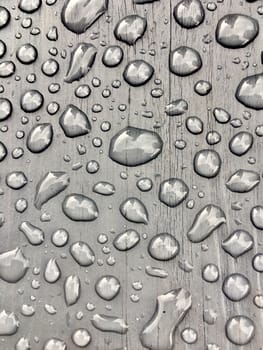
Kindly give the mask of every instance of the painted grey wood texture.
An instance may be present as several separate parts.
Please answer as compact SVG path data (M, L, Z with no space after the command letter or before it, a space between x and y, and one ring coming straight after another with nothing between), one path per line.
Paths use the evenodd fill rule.
M262 122L262 111L250 110L252 118L245 120L244 115L245 107L234 98L236 88L242 78L262 71L260 56L262 49L262 16L257 14L257 7L263 4L262 0L251 3L227 0L218 2L216 11L208 11L204 1L205 21L198 28L191 30L182 29L175 21L172 14L176 1L163 0L143 5L134 5L131 0L109 0L109 10L83 34L77 35L67 30L61 22L60 15L64 1L60 0L53 6L47 6L44 1L40 10L30 16L17 9L17 1L2 0L1 4L9 9L12 17L8 26L0 31L0 38L7 43L6 59L15 60L16 74L10 78L0 80L5 89L1 95L10 99L13 104L12 117L0 125L8 125L8 131L0 133L0 139L8 147L9 155L0 165L1 185L4 193L1 197L0 210L4 213L6 221L1 230L1 251L22 247L24 254L30 258L30 267L25 277L16 284L10 284L0 281L0 309L16 312L21 325L15 335L1 338L0 349L11 350L22 335L29 338L33 349L41 349L48 338L55 337L65 340L69 349L76 349L71 340L71 332L77 328L88 328L93 340L88 348L94 350L143 350L138 334L153 314L157 296L175 288L183 287L192 293L192 307L175 332L175 350L207 349L207 344L216 344L219 349L230 350L238 349L259 350L263 347L263 312L253 304L253 296L262 293L262 275L252 268L252 257L262 250L262 233L253 226L250 220L250 210L255 205L262 204L262 183L248 194L232 193L226 189L225 183L231 174L239 169L250 169L262 173L262 140L257 136L251 151L242 157L236 157L229 151L228 142L237 131L248 130L254 134L255 127ZM164 142L163 151L158 158L142 166L131 168L116 164L107 156L111 136L127 125L158 131ZM260 24L260 32L255 41L245 48L238 50L225 49L216 42L214 34L218 20L227 13L241 13L256 17ZM208 203L219 205L226 214L227 224L220 227L202 244L192 244L186 236L197 212ZM68 84L63 81L67 71L70 53L78 42L93 43L99 51L92 69L82 81ZM33 205L36 184L47 171L66 171L70 176L70 184L67 189L45 205L40 213ZM66 193L83 193L95 200L100 211L99 218L93 222L73 222L62 213L61 205ZM170 73L168 65L169 50L182 45L192 47L199 51L203 61L203 68L193 75L181 78ZM88 135L73 139L65 137L58 122L59 116L69 102L87 113L92 125L92 132ZM188 209L185 202L175 208L170 208L159 202L158 193L160 182L171 177L182 178L190 188L188 199L196 200L194 208ZM38 116L41 122L51 122L54 129L54 139L51 146L44 153L32 154L26 149L26 138L18 140L15 135L18 130L24 130L27 135ZM144 36L133 47L116 41L113 31L117 21L126 15L136 13L147 19L147 29ZM250 344L239 347L229 342L225 334L225 324L228 318L236 314L248 315L256 324L256 333ZM180 254L173 260L166 262L155 261L147 253L149 239L160 232L172 233L180 243ZM222 157L222 167L219 176L208 180L197 175L193 169L193 156L202 148L214 148ZM144 86L136 88L129 86L121 77L127 61L142 57L155 68L154 78ZM237 228L243 228L253 235L255 242L253 249L236 260L221 249L221 241ZM227 274L240 271L251 281L251 291L248 297L239 302L230 302L222 292L222 283ZM131 196L141 199L149 211L149 225L130 223L122 217L119 211L120 202ZM94 312L123 317L130 326L126 335L99 332L91 324L90 320ZM79 239L88 242L95 252L97 261L103 261L102 265L97 263L87 268L80 267L69 254L69 244ZM44 106L37 112L28 116L29 124L21 125L21 117L26 114L20 108L20 93L32 88L40 90L45 98ZM94 285L98 277L107 274L116 275L121 281L121 293L110 302L103 301L94 291ZM112 245L113 237L126 228L135 228L143 238L137 247L125 253L117 251ZM81 281L81 297L75 305L67 307L64 300L63 287L65 277L76 273ZM25 219L42 228L45 233L45 242L39 246L31 246L17 227ZM116 68L107 68L100 62L105 46L110 44L119 44L124 52L123 62ZM39 54L37 61L29 66L22 65L15 58L16 49L22 44L29 42L36 46ZM59 72L50 79L41 73L41 63L51 56L47 51L54 46L58 49ZM233 118L240 118L244 124L238 129L217 123L212 115L213 107L221 107L227 110ZM5 185L5 175L14 170L23 170L29 179L28 185L18 191L12 190ZM168 102L180 98L186 99L190 107L185 115L170 118L163 112ZM43 274L46 263L52 257L56 258L62 272L61 278L53 285L44 281ZM69 243L65 248L56 248L50 241L51 233L62 226L71 234ZM201 270L208 262L219 266L220 278L216 283L207 283L202 279ZM112 182L117 190L113 196L105 197L92 192L92 186L100 180ZM204 132L196 137L186 130L185 119L189 116L199 116L204 124ZM200 78L212 82L212 92L202 98L192 88ZM198 333L198 342L190 346L182 341L180 333L186 327L193 327ZM164 268L170 275L165 279L153 278L144 273L147 265ZM75 98L74 89L82 83L88 83L92 88L92 94L86 99ZM150 177L154 184L152 191L143 193L135 186L139 177ZM206 144L205 135L209 130L217 130L222 136L221 143L211 147ZM209 325L202 320L205 309L214 309L218 315L215 324ZM28 200L28 209L22 214L17 213L14 207L16 200L23 197ZM88 174L85 168L88 160L97 160L101 166L97 174ZM153 79L160 79L164 94L159 98L151 98L151 91L156 85ZM108 234L109 241L104 245L110 248L110 254L104 254L97 238L100 233ZM58 101L61 110L52 117L45 111L50 101ZM45 36L51 26L57 26L59 38L56 42L49 41ZM35 313L31 318L20 314L22 304L34 305ZM177 264L185 259L193 264L193 271L186 273ZM10 154L15 147L22 147L25 154L19 159L13 159ZM60 91L54 95L48 92L49 83L60 83ZM32 17L32 27L26 30L20 26L25 17ZM44 309L44 304L53 304L58 312L50 316ZM112 126L109 132L103 133L100 128L101 122L108 120ZM175 140L184 140L188 144L184 150L174 148ZM94 137L102 137L103 145L98 149L91 144ZM230 205L236 201L242 201L242 211L233 211ZM35 84L29 84L25 77L30 73L35 73L37 77ZM131 287L134 281L142 281L143 289L137 292ZM51 215L50 222L40 222L40 216L44 211ZM87 154L79 155L76 146L80 144L87 146ZM97 114L92 112L93 104L102 104L103 111ZM96 88L90 83L93 77L101 78L101 86ZM153 119L141 117L144 110L153 111ZM110 98L103 98L101 93L107 86L111 91ZM121 80L121 87L115 90L111 85L114 79ZM35 278L41 283L37 290L30 285ZM87 311L86 303L93 303L97 308L93 311ZM40 35L29 34L33 26L40 29ZM110 255L117 260L112 267L106 261ZM79 162L84 166L75 172L72 165ZM135 303L129 298L133 294L138 294L139 302ZM123 113L117 108L121 103L128 106ZM40 267L40 275L33 275L33 267ZM203 39L207 34L213 39L208 45ZM241 64L233 64L234 57L240 57ZM248 164L249 157L255 157L255 164ZM67 51L67 58L61 58L62 49ZM70 155L70 163L63 160L64 155ZM127 172L127 180L120 177L121 172ZM81 320L76 319L79 311L83 313Z

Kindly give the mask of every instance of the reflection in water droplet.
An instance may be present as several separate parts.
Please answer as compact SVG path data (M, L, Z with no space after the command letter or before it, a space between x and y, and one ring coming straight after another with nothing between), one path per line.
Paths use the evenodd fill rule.
M121 233L117 236L115 238L113 242L114 247L119 250L122 251L126 251L133 248L134 247L139 243L140 239L140 237L137 231L133 229L127 229L127 230Z
M179 242L171 235L167 233L162 233L155 235L150 241L148 247L148 251L151 257L157 260L164 261L170 260L177 256L179 253L180 248L179 246Z
M78 81L85 76L89 72L93 65L96 57L97 51L97 50L94 45L93 45L89 43L81 43L76 46L76 48L72 51L68 69L67 74L64 80L68 83L71 83L75 81Z
M70 179L68 175L64 172L49 172L44 175L44 176L39 182L37 185L34 204L37 209L41 209L42 205L49 201L52 198L56 196L61 192L66 189L69 184Z
M132 127L128 127L121 130L112 138L110 142L109 153L110 158L118 163L122 165L129 166L136 166L147 163L155 158L159 155L162 150L163 142L159 135L157 133L143 129L136 128Z
M173 14L176 21L176 22L184 28L189 29L194 28L198 26L203 22L205 17L205 13L202 5L200 1L201 0L182 0L175 6Z
M75 261L81 266L89 266L93 264L95 260L95 256L94 252L88 244L84 242L80 241L73 243L70 248L70 252Z
M123 73L123 77L127 83L134 87L135 87L141 86L147 83L152 77L154 72L154 68L147 62L143 60L133 60L135 61L130 61L125 68L124 72Z
M234 258L236 258L242 255L253 248L254 244L254 240L252 236L246 231L244 230L236 230L230 234L226 239L222 241L222 246L224 250L228 253Z
M67 195L64 200L62 204L62 208L65 215L69 218L74 221L91 221L95 220L99 216L99 212L96 203L91 199L81 194L76 194L72 193L74 194Z
M151 319L147 323L144 327L140 335L140 339L143 346L149 349L154 350L172 350L174 346L174 333L176 329L187 313L191 307L192 302L190 293L181 288L176 290L171 290L165 294L157 296L157 301L155 311Z
M240 14L227 14L219 20L216 30L216 40L223 46L227 48L234 49L242 48L246 46L255 39L259 32L259 28L258 21L253 18L252 17Z
M195 154L194 161L194 169L197 174L203 177L210 178L217 176L220 170L221 166L221 159L219 155L216 151L208 149L207 149L199 151Z
M134 45L137 40L142 37L146 29L147 23L146 19L138 15L134 14L133 15L129 15L121 19L117 24L114 30L114 34L117 40L123 41L124 42L129 45Z
M99 330L105 332L111 332L121 334L126 334L128 330L128 326L124 320L120 318L113 316L104 315L100 314L95 314L91 320L92 325Z
M200 54L194 49L189 47L183 46L181 46L174 50L170 53L169 63L170 71L175 74L179 76L187 76L192 74L196 72L201 69L202 65L202 60Z
M213 204L209 204L202 209L198 212L190 229L187 234L189 240L194 243L198 243L204 240L210 236L212 232L222 225L226 220L225 214L221 208Z
M66 350L67 348L66 343L63 341L59 339L55 338L50 338L45 344L43 350Z
M70 104L66 107L59 120L60 125L64 132L65 136L72 138L81 136L85 135L89 133L91 129L91 126L88 118L86 114L76 106Z
M248 296L249 293L251 288L249 280L243 275L238 273L233 273L235 274L228 275L224 280L223 284L222 289L224 293L230 300L235 302L243 299Z
M114 276L110 275L106 275L99 278L95 285L95 290L98 295L103 299L109 301L115 298L119 293L121 285L120 286L120 281Z
M9 283L15 283L17 282L24 277L28 269L29 265L29 261L24 255L20 248L15 248L15 249L8 251L5 252L0 254L0 278Z
M238 345L245 345L249 343L252 339L254 337L255 331L255 326L252 320L246 316L237 315L239 316L234 316L229 319L226 324L226 334L228 338L233 344Z
M188 187L183 180L175 178L171 178L167 180L165 180L160 184L159 193L159 200L165 204L170 207L175 207L177 206L185 200L188 195L189 191Z
M107 11L108 7L108 0L67 0L64 5L61 14L61 18L62 22L67 29L77 34L81 34L85 32L97 19Z
M125 201L124 200L120 206L120 211L123 216L129 221L137 223L141 223L148 224L148 220L149 220L148 216L148 212L144 204L138 199L134 197L129 197L131 198L127 198Z

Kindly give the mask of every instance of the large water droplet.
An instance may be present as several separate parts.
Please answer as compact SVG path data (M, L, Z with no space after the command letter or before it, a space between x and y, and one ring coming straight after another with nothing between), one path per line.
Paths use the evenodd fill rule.
M90 344L91 340L91 336L88 330L83 328L79 328L74 331L71 337L72 339L73 344L81 348L85 348Z
M42 94L37 90L29 90L22 94L20 103L21 105L22 110L27 113L31 113L35 112L41 108L44 102L44 98Z
M202 209L198 212L190 229L187 234L187 236L192 243L198 243L206 239L210 234L224 223L226 222L225 214L221 208L213 204L209 204Z
M18 319L16 315L12 312L13 313L10 313L4 310L3 309L0 313L0 335L3 336L8 336L12 335L16 333L18 329L20 324Z
M238 273L233 273L235 274L228 275L224 280L223 284L222 289L224 293L230 300L235 302L244 299L250 292L251 287L250 284L249 280L243 275Z
M175 74L179 76L187 76L192 74L196 72L201 69L202 65L202 60L200 54L194 49L189 47L183 46L181 46L172 51L171 51L170 55L169 62L170 71Z
M146 19L138 15L134 14L133 15L129 15L121 19L116 26L114 30L114 32L116 39L124 42L129 45L134 45L137 40L142 37L146 29L147 23Z
M42 124L38 124L33 127L30 131L27 138L27 146L29 150L33 153L40 153L44 151L49 147L52 142L53 136L53 129L51 124L49 123L44 123Z
M158 156L162 150L163 142L159 135L156 133L148 130L131 127L127 127L119 131L111 140L109 150L109 155L111 159L122 165L129 166L136 166L147 163Z
M104 315L100 314L95 314L91 320L92 323L94 327L101 331L106 332L111 332L121 334L126 334L128 330L128 326L124 320L120 318L113 316Z
M62 204L62 208L65 215L69 218L74 221L91 221L95 220L99 216L99 212L96 203L91 199L81 194L71 194L67 196L66 197Z
M249 343L252 339L254 337L255 331L255 327L254 323L251 319L246 316L237 315L232 317L227 321L226 326L226 334L228 338L233 344L238 345L245 345Z
M155 235L150 241L148 247L148 251L152 258L157 259L155 260L165 261L173 259L174 257L178 255L180 249L179 244L179 242L171 235L167 233L162 233Z
M87 116L84 112L77 107L71 104L66 107L59 120L60 125L64 132L66 136L72 138L85 135L89 133L91 129L91 125Z
M258 74L246 77L242 79L237 88L236 93L235 95L238 101L247 107L257 110L259 110L263 109L263 88L262 90L263 82L263 74L261 73L262 74Z
M228 253L234 258L236 258L242 255L248 251L252 248L254 244L254 240L253 238L247 231L243 230L237 230L233 232L222 242L222 246L224 250Z
M250 191L256 187L259 184L260 180L260 176L257 172L246 170L241 169L237 171L232 175L231 175L226 184L227 188L233 192L242 193L246 193Z
M194 28L198 26L203 22L205 17L205 13L202 5L200 1L201 0L182 0L175 6L173 14L176 21L179 24L183 27L187 29L189 29Z
M126 251L133 248L134 247L139 243L140 239L140 237L137 231L133 229L129 229L125 231L116 236L113 242L114 247L119 250L122 251Z
M66 28L71 31L77 34L81 34L85 32L97 19L107 11L108 5L108 0L67 0L64 5L61 14L61 19Z
M109 301L115 298L118 294L120 290L121 284L120 286L120 281L114 276L110 275L106 275L99 278L95 285L95 289L97 294L102 298L108 301Z
M94 45L93 45L89 43L81 43L76 46L76 47L71 54L71 56L67 74L64 80L68 83L71 83L75 81L78 81L85 76L89 72L93 65L96 57L97 51L97 50Z
M229 148L232 153L238 156L241 156L245 154L249 151L253 144L253 136L251 133L243 131L241 131L232 137L229 143Z
M185 200L188 195L189 191L188 187L183 180L175 178L171 178L167 180L165 180L160 184L159 195L159 200L165 204L170 207L175 207L177 206Z
M70 248L70 252L75 261L81 266L89 266L93 264L95 260L95 256L94 252L88 244L84 242L80 241L73 243Z
M148 224L148 220L149 220L148 216L148 212L144 204L138 199L134 197L130 197L121 203L120 207L120 211L123 216L128 220L132 222Z
M106 48L103 54L102 59L103 64L108 67L115 67L119 65L122 62L123 58L123 51L121 47L116 45L113 46L113 45Z
M15 283L19 281L19 280L23 278L27 271L29 266L29 261L24 255L20 248L15 248L15 249L8 251L5 252L0 254L0 278L9 283Z
M18 8L22 11L26 13L30 13L30 14L35 12L36 11L40 8L42 4L42 0L20 0L18 6Z
M240 14L227 14L219 20L216 30L216 40L223 46L227 48L234 49L242 48L246 46L255 39L259 32L259 28L258 21L252 17Z
M216 151L208 149L207 149L199 151L195 154L194 161L194 169L197 174L203 177L210 178L217 176L220 170L221 166L221 159L219 155Z
M165 294L158 296L155 311L152 317L144 327L140 335L140 339L143 346L151 350L172 350L174 346L174 334L176 329L187 313L191 307L192 302L190 293L184 289L180 288L180 289L170 291Z
M133 60L135 61L130 61L125 68L124 73L123 71L123 76L126 82L132 86L135 87L141 86L145 84L152 78L154 71L154 69L152 65L151 65L147 62L143 60Z

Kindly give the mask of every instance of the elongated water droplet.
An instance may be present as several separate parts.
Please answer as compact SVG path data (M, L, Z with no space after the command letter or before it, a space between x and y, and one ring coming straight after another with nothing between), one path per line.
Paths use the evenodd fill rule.
M263 230L263 206L258 205L258 206L253 207L251 210L250 216L252 224L258 229Z
M78 300L80 296L80 292L81 288L80 281L79 277L75 275L71 275L66 278L64 286L64 291L65 299L67 306L70 306L76 303Z
M66 28L71 31L77 34L81 34L85 32L97 19L107 11L108 7L108 0L67 0L64 5L61 14L61 19Z
M147 265L145 269L146 272L149 276L161 278L167 278L168 276L168 272L161 268L151 266Z
M56 171L57 172L50 172L46 173L42 179L41 179L37 185L34 204L37 209L41 209L42 205L49 201L52 198L56 196L61 192L65 190L69 184L70 179L68 175L64 172L60 172Z
M224 223L226 222L225 214L221 208L213 204L209 204L202 209L198 212L190 229L187 234L187 236L192 243L198 243L206 239L210 234Z
M44 276L45 280L49 283L54 283L59 279L61 275L61 271L55 258L51 258L47 263L46 268L45 266Z
M246 193L252 190L259 184L260 180L260 176L257 172L246 170L241 169L237 171L232 175L231 175L226 184L226 187L233 192L242 193Z
M94 45L93 45L89 43L81 43L76 46L76 48L72 51L69 65L67 74L64 80L68 83L71 83L75 81L78 81L85 76L86 76L92 67L96 58L97 50Z
M100 314L95 314L91 320L92 323L94 327L101 331L107 332L111 332L121 334L126 334L128 330L128 326L124 320L120 318L113 316L104 315Z
M45 123L41 124L38 124L33 127L30 131L27 138L27 148L33 153L40 153L44 151L51 145L53 138L53 129L51 124L49 123Z
M19 229L25 236L29 242L30 243L33 245L38 245L42 244L45 238L44 233L41 229L35 226L29 222L28 221L24 221L19 225Z
M103 181L96 183L93 187L93 192L103 195L110 196L108 195L113 195L115 192L115 187L111 183Z

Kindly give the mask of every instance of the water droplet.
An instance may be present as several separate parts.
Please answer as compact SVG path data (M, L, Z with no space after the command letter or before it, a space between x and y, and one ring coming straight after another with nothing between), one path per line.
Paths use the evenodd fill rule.
M10 173L6 176L6 182L7 186L11 188L11 189L18 190L25 186L26 185L28 181L26 176L23 172L19 171L15 171Z
M8 336L12 335L16 333L18 329L20 324L18 319L16 315L12 312L13 313L10 313L4 310L3 309L0 313L0 335L3 336Z
M223 124L228 123L231 118L230 114L224 109L219 107L215 107L213 111L214 118L215 118L217 122Z
M2 162L6 157L8 153L6 146L0 141L0 162Z
M102 59L103 64L108 67L115 67L119 65L122 62L123 58L123 51L121 47L116 45L114 46L110 46L106 48L103 54Z
M224 241L223 239L222 245L223 249L228 253L234 258L236 258L242 255L248 251L252 248L254 244L254 240L253 238L247 231L243 230L236 230L230 234Z
M227 14L219 20L216 30L216 39L218 43L227 48L234 49L238 49L246 46L254 40L258 34L259 28L258 21L253 18L252 17L240 14Z
M251 133L243 131L241 131L233 136L230 141L229 144L229 148L232 153L238 156L241 156L245 154L249 151L253 144L253 136Z
M169 116L178 116L184 114L188 109L188 103L183 99L178 99L173 101L172 101L167 105L165 107L165 113Z
M45 238L44 232L39 228L27 221L23 221L19 226L19 230L23 233L29 242L30 243L33 245L38 245L42 244Z
M252 190L259 184L260 180L260 176L257 172L246 170L240 169L237 171L232 175L231 175L226 184L226 186L230 191L240 193L246 193Z
M189 240L194 243L198 243L204 240L210 236L212 232L222 225L226 220L225 214L221 208L213 204L209 204L199 211L196 216L190 229L187 234Z
M42 94L37 90L29 90L22 94L20 103L21 105L22 110L27 113L31 113L35 112L41 108L44 102L44 98Z
M28 43L19 47L16 53L16 56L19 61L24 64L31 64L31 63L35 62L38 56L38 52L36 48L36 47L29 43Z
M176 290L171 290L165 294L157 296L157 301L155 311L152 317L144 327L140 335L141 344L148 349L155 350L172 350L174 346L174 334L176 329L191 307L192 302L190 293L181 288Z
M263 206L259 206L259 205L252 208L251 211L250 215L252 224L258 229L263 230Z
M181 333L182 340L186 343L188 344L192 344L196 343L198 339L198 335L196 331L194 329L190 328L185 328Z
M66 343L63 341L59 339L55 338L50 338L45 344L43 350L66 350L67 348Z
M201 134L203 131L203 123L201 119L197 117L193 116L192 117L188 117L186 120L186 127L189 132L195 135Z
M25 338L26 337L21 337L17 342L15 346L15 350L30 350L31 348L30 342L29 339Z
M210 178L217 176L220 170L221 166L221 159L219 155L216 151L207 149L206 150L202 150L196 153L194 159L194 169L197 174L203 177Z
M66 245L69 239L69 233L64 229L59 229L55 231L54 231L51 237L51 240L53 244L57 247L62 247Z
M0 6L0 29L1 29L7 26L10 21L11 15L10 17L10 13L4 6Z
M120 211L123 216L129 221L137 223L141 223L148 224L149 217L148 216L148 212L144 204L138 199L134 197L130 197L123 201L121 205L120 206Z
M85 32L97 19L107 11L108 7L108 0L67 0L64 5L61 14L61 19L66 28L71 31L77 34L81 34Z
M71 275L66 278L64 286L64 291L65 299L67 306L70 306L76 303L78 300L80 296L80 291L81 287L80 285L80 281L79 277L75 275Z
M257 110L259 110L263 109L263 94L262 90L263 80L263 74L257 74L255 75L249 76L242 79L237 88L236 93L235 95L238 101L247 107Z
M49 147L52 142L53 136L53 129L51 124L49 123L44 123L42 124L38 124L33 127L30 131L27 138L27 148L33 153L40 153L44 151Z
M104 315L100 314L95 314L91 320L93 326L99 330L105 332L111 332L121 334L126 334L128 330L128 326L124 320L120 318L113 316Z
M98 295L103 299L109 301L113 299L119 294L120 288L120 281L114 276L110 275L106 275L99 278L95 285L95 290Z
M149 266L146 266L145 270L148 275L154 277L163 278L167 278L168 276L168 272L163 269L157 267L153 267L148 265Z
M0 77L3 78L7 78L11 76L15 73L16 68L15 64L11 61L2 61L0 64Z
M235 302L243 299L248 296L249 293L251 288L249 280L243 275L238 273L233 273L235 274L228 275L224 280L223 284L222 289L224 293L230 300Z
M94 45L93 45L89 43L81 43L76 46L76 47L71 54L68 70L67 74L64 80L68 83L71 83L75 81L78 81L85 76L86 76L92 67L96 58L97 50Z
M65 109L61 116L59 120L60 125L64 132L65 136L72 138L85 135L89 133L91 130L91 125L87 116L84 112L77 107L71 104L69 104Z
M95 260L95 256L94 252L88 244L84 242L80 241L73 243L70 248L70 252L75 261L81 266L89 266L93 264Z
M136 87L141 86L145 84L152 78L154 71L154 69L152 65L151 65L147 62L143 60L133 60L135 61L130 61L125 68L124 72L123 73L123 77L127 83L134 87Z
M96 183L93 187L93 192L103 195L110 196L108 195L113 195L115 192L115 187L111 183L103 181Z
M40 8L42 4L42 0L20 0L18 6L18 8L22 11L26 13L31 13L29 14L36 12Z
M160 184L159 193L159 200L165 204L170 207L175 207L177 206L185 200L188 195L189 191L188 187L183 180L175 178L171 178L167 180L165 180Z
M134 14L133 15L129 15L121 19L117 24L114 30L114 34L117 40L123 41L124 42L129 45L134 45L138 39L142 37L146 29L147 23L146 19L138 15Z
M81 194L76 194L72 193L74 194L67 195L64 200L62 204L62 208L65 215L69 218L74 221L91 221L95 220L99 216L99 212L96 203L91 199Z
M211 92L212 88L212 84L210 82L203 80L199 80L194 86L194 91L201 96L205 96L207 95Z
M180 248L179 243L173 236L167 233L162 233L155 235L150 241L148 247L148 251L151 257L157 260L164 261L170 260L177 256L179 253Z
M9 283L15 283L22 279L25 275L28 269L29 265L29 261L24 255L20 248L16 248L12 250L10 250L0 254L0 278Z
M72 337L72 343L78 347L82 348L86 347L90 344L91 340L91 336L88 330L83 328L79 328L74 331L71 337Z
M149 178L142 178L138 180L136 184L139 190L141 190L143 192L147 192L151 190L153 186L153 183L151 179Z
M219 272L218 267L214 264L210 264L212 263L205 265L202 271L202 276L205 281L210 283L214 283L214 282L218 281L219 277Z
M181 46L172 51L171 51L170 55L169 62L170 71L175 74L179 76L187 76L192 74L196 72L201 69L202 65L202 60L200 54L194 49L189 47L183 46Z
M55 258L51 258L47 263L46 268L45 266L44 276L45 280L49 283L54 283L59 279L61 275L61 271L59 267Z
M134 247L139 243L140 239L138 232L133 229L129 229L125 231L116 236L113 242L114 247L117 249L121 251L126 251L133 248Z
M246 316L237 315L239 316L234 316L229 319L226 324L226 334L228 338L233 344L238 345L245 345L249 343L252 339L254 337L255 331L255 326L252 320Z
M154 132L148 130L131 127L127 127L119 131L111 140L109 150L109 155L111 159L122 165L129 166L136 166L147 163L155 158L159 155L162 150L163 143L162 140L158 134Z
M175 21L184 28L189 29L194 28L198 26L203 22L205 17L205 13L202 5L200 1L201 0L182 0L175 6L173 14L174 14Z

